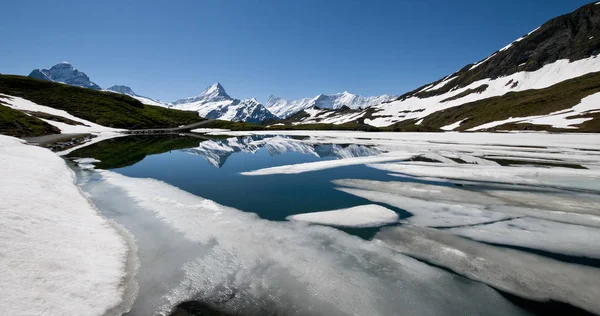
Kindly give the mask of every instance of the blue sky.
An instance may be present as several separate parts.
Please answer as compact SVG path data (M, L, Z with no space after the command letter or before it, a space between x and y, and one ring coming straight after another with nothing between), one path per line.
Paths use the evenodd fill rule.
M230 95L239 98L255 97L264 103L271 94L292 99L345 91L366 95L401 94L453 72L465 65L480 60L553 17L570 12L591 1L571 0L514 0L494 1L464 0L370 0L358 1L308 0L290 1L282 0L112 1L44 1L3 1L0 23L1 46L0 53L0 73L28 75L33 68L47 68L61 61L68 61L104 88L118 83L131 86L137 93L167 101L199 94L204 88L217 81L222 83Z

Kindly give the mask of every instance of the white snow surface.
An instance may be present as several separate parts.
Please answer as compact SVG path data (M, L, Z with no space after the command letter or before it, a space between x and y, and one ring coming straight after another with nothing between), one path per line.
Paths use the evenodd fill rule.
M288 220L308 222L310 223L346 227L377 227L398 222L398 215L393 211L381 206L374 204L369 204L343 209L300 214L293 215L287 217Z
M115 314L119 315L127 310L127 303L123 301L127 278L126 268L128 251L124 239L110 222L99 216L93 206L83 196L74 182L75 176L62 159L48 150L33 146L26 145L14 138L0 135L0 199L0 269L0 309L7 315L95 315Z

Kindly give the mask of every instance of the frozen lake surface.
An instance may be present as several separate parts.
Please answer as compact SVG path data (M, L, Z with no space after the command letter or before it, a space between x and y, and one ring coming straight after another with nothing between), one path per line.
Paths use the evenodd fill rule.
M450 314L503 315L546 314L550 311L600 314L600 247L600 140L596 135L532 134L382 133L334 132L282 132L281 136L258 132L218 132L211 135L133 136L102 141L71 153L68 158L94 158L77 161L79 185L105 217L115 221L134 236L139 265L136 277L139 287L130 315L170 314L179 303L194 301L232 315L446 315Z

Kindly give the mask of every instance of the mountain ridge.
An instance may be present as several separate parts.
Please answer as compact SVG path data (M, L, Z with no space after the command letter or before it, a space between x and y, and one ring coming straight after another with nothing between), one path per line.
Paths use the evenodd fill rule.
M62 62L53 66L49 69L34 69L28 76L37 79L61 83L96 90L101 90L100 86L91 81L87 74L76 69L68 62Z
M305 109L315 106L322 109L338 109L344 106L346 106L352 109L360 109L365 108L382 103L392 98L392 97L386 94L379 96L366 97L345 91L341 93L331 94L320 94L312 98L305 98L297 100L288 100L272 95L264 105L276 115L285 119Z
M218 81L204 90L200 95L178 100L172 103L172 108L176 109L192 111L197 111L200 116L211 119L219 119L231 121L240 121L254 123L259 123L270 120L277 120L278 118L263 105L254 98L241 100L233 98L226 92L224 88Z

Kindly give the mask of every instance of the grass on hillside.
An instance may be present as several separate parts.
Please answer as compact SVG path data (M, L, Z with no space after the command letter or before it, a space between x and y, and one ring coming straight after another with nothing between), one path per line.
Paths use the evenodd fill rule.
M59 134L61 130L35 117L31 116L19 111L0 104L0 134L18 137L32 137L53 134Z
M431 114L424 119L421 125L426 128L436 129L459 121L466 120L456 129L462 131L487 123L507 119L511 117L523 117L537 115L543 115L570 108L580 103L582 99L590 95L600 92L600 73L592 73L584 76L562 82L553 86L543 89L507 93L505 95L468 103ZM514 129L529 129L580 132L600 132L600 116L591 114L586 117L594 117L592 121L581 124L580 129L569 129L565 130L553 129L542 126L531 126L527 124L512 124L508 126L498 126L493 130Z
M146 105L135 99L125 95L82 88L46 81L34 79L28 77L11 75L0 75L0 93L24 98L38 104L66 111L72 115L102 125L115 128L138 129L175 127L195 123L203 120L196 112L184 111L169 109L157 106Z
M149 155L158 154L174 150L196 147L204 140L196 137L173 135L138 135L109 139L71 152L67 157L74 158L79 157L94 158L102 161L94 165L102 169L109 169L120 168L132 165L142 160Z

